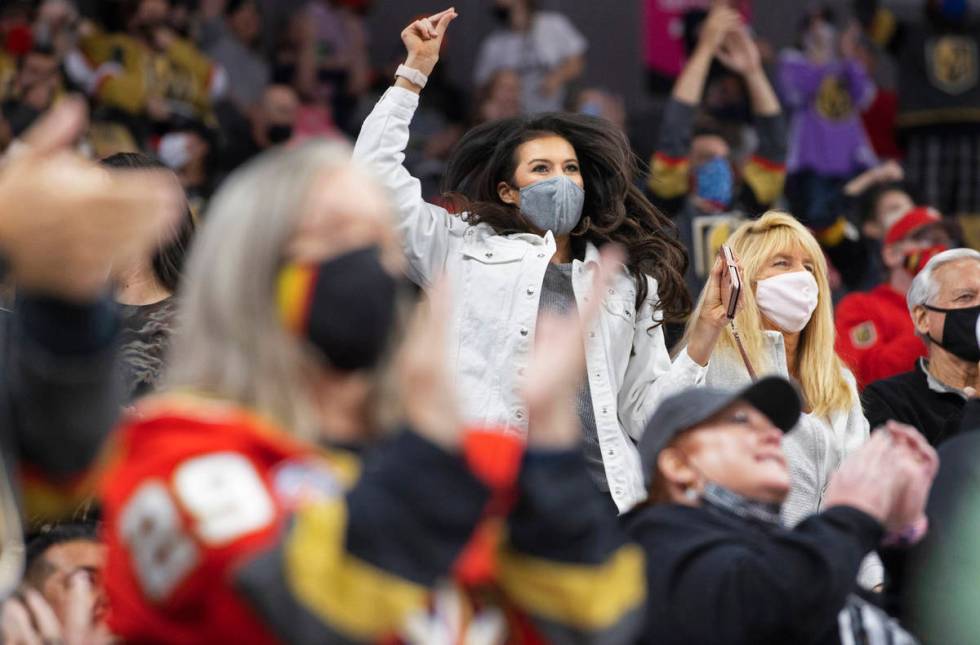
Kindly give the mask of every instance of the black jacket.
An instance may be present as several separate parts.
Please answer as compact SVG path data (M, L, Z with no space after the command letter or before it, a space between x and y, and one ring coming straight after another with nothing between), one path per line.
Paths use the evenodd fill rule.
M912 371L877 381L866 387L861 396L862 407L872 429L876 428L889 420L894 420L916 427L934 447L959 432L965 400L960 394L938 392L929 388L927 377L920 361Z
M639 508L624 518L629 535L643 547L647 555L648 595L646 621L640 642L661 645L717 645L810 644L839 643L837 618L849 594L856 590L856 579L862 558L880 542L884 531L879 523L868 515L851 507L835 507L807 519L793 530L757 524L720 510L671 505Z

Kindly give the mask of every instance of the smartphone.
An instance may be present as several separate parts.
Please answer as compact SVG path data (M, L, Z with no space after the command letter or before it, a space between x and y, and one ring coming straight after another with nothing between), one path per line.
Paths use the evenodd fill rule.
M728 319L734 319L737 309L738 301L741 289L741 283L736 263L732 252L730 248L726 243L720 246L720 253L729 273L731 288L727 314Z

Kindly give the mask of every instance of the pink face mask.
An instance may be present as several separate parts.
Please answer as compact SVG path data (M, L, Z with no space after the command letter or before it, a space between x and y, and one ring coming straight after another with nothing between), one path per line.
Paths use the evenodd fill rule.
M781 329L788 332L800 332L808 323L818 303L818 285L813 275L806 270L781 274L757 282L755 295L757 304L761 312Z

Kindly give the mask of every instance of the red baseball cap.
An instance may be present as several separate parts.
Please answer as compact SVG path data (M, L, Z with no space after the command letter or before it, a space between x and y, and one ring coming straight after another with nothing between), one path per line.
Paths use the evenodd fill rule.
M942 221L942 217L938 211L931 207L925 206L917 206L910 209L895 222L887 231L884 240L885 244L891 244L901 240L918 229L930 225L938 223Z

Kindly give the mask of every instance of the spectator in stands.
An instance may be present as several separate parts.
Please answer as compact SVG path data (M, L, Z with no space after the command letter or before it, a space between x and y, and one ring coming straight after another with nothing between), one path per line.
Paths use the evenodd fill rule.
M190 42L180 37L169 24L170 0L137 0L132 5L125 32L105 33L94 22L86 21L82 26L79 47L89 65L72 68L75 83L85 88L91 96L104 106L115 108L133 116L144 117L156 123L183 123L190 121L213 123L212 103L227 91L228 77L222 68L202 53Z
M658 206L675 219L682 244L690 250L703 242L695 238L693 227L695 217L739 210L750 216L755 216L770 207L782 193L786 144L785 124L778 101L762 67L758 50L741 21L740 14L719 2L712 10L701 29L698 44L675 84L661 122L659 143L652 160L648 186ZM737 170L733 166L731 147L716 129L697 130L695 116L701 101L708 69L714 57L743 76L747 84L760 145L743 167ZM690 266L686 278L692 293L699 293L706 277L697 274Z
M274 80L281 83L292 84L299 93L304 103L325 107L336 125L350 136L356 134L356 125L351 121L358 99L368 89L370 81L370 59L368 53L368 38L363 17L352 2L341 0L312 0L292 15L289 27L288 57L280 62L280 69Z
M160 138L157 148L157 155L164 164L175 172L186 195L192 214L196 217L204 211L206 202L214 191L215 183L223 178L217 175L217 153L215 149L220 138L215 131L199 126L172 130Z
M271 78L270 66L260 48L262 17L256 0L207 0L201 4L201 26L199 41L202 50L224 69L231 81L226 96L242 114L247 114L249 110L258 103Z
M926 525L924 505L939 462L934 451L913 428L893 423L876 433L866 445L846 459L825 488L823 512L811 514L792 530L782 527L779 508L790 489L791 477L780 442L792 438L802 406L794 388L783 379L769 376L737 392L710 388L692 389L665 400L653 417L639 445L650 499L625 518L628 532L647 552L648 605L640 642L661 645L780 643L913 643L908 634L881 610L860 598L855 580L863 558L883 541L907 535L920 539Z
M114 641L105 622L108 607L102 585L102 576L105 563L105 547L99 539L97 522L87 520L44 525L28 537L26 551L25 583L37 591L50 607L63 632L79 630L89 638L86 642L98 645ZM91 589L89 604L79 607L79 590L87 586ZM76 632L70 636L80 643Z
M487 486L459 453L464 442L446 355L449 304L437 295L407 335L396 373L407 426L376 448L370 467L361 469L352 448L366 449L387 430L382 411L392 403L384 388L386 356L397 329L398 273L405 267L391 224L390 206L380 186L349 163L349 149L339 144L313 144L267 154L235 174L217 195L190 260L168 380L174 391L146 400L121 430L119 458L106 474L103 493L109 552L106 574L113 628L125 639L173 642L268 642L383 641L400 634L427 634L430 591L451 574L489 500ZM571 402L584 361L583 328L591 323L617 263L605 255L598 264L591 310L551 327L550 339L529 364L526 399L536 415L528 453L516 488L507 544L499 546L499 587L545 633L591 637L621 634L642 599L638 552L616 536L615 523L587 476ZM500 446L520 460L514 436L494 431ZM539 614L542 594L560 598L560 609ZM599 614L589 614L596 592L614 600ZM560 581L585 573L590 583L577 589Z
M963 408L970 389L977 390L980 353L977 336L977 322L980 315L980 252L970 249L952 249L934 256L913 280L907 295L907 304L917 333L927 345L927 355L911 371L873 383L863 390L862 399L865 413L872 424L876 425L889 418L918 427L932 445L936 445L959 432Z
M409 56L399 76L365 121L355 147L355 157L370 165L395 197L400 230L412 281L428 288L443 271L453 276L455 359L465 418L527 429L528 412L517 395L529 345L536 339L539 314L553 309L574 311L583 306L599 246L611 241L623 244L630 254L624 271L618 274L589 343L588 378L577 398L590 469L598 487L610 494L610 512L626 510L644 494L633 443L659 399L674 388L699 381L725 321L720 313L727 305L728 291L719 287L729 276L718 262L710 278L714 294L699 317L692 319L691 343L671 362L660 322L684 319L689 301L681 275L686 259L666 220L635 186L636 167L624 133L606 120L575 114L543 114L486 123L469 131L454 150L443 186L459 215L422 199L419 182L403 166L403 152L409 137L411 120L427 77L438 63L441 40L455 13L449 10L413 24L401 33Z
M536 0L494 0L492 10L498 22L498 28L482 42L478 53L474 74L476 87L482 87L492 80L494 73L502 69L514 70L520 76L522 85L522 107L527 114L562 110L565 106L568 85L580 77L584 70L587 41L565 15L557 12L538 10Z
M175 326L176 302L174 297L183 271L184 259L191 242L195 227L190 211L185 208L182 217L162 238L163 242L146 255L114 268L116 279L115 301L121 305L122 329L120 348L123 367L127 401L143 396L155 390L160 383L173 330ZM119 169L166 169L162 163L140 153L120 153L102 160L102 166Z
M980 29L969 3L962 0L928 0L923 3L923 19L912 22L899 22L891 11L876 0L858 0L857 4L865 21L864 26L872 39L894 55L898 71L898 92L899 100L897 122L899 138L904 140L906 153L904 162L909 179L924 201L948 216L973 215L964 225L971 246L976 246L980 204L980 100Z
M101 585L106 548L98 542L97 526L90 522L74 522L44 527L43 531L32 536L28 543L25 582L19 594L6 600L0 609L0 636L6 644L110 645L119 641L109 631L105 621L107 610L105 594Z
M888 272L888 280L870 291L849 294L838 303L835 314L837 333L836 351L854 373L860 389L875 381L896 375L913 369L918 358L926 356L926 348L917 334L906 303L906 296L913 279L934 256L950 248L952 241L944 227L940 214L929 207L916 207L901 216L888 230L883 240L882 261Z
M220 152L219 166L224 174L229 172L262 151L276 145L287 143L292 139L300 108L300 101L294 89L287 85L274 84L265 87L260 103L251 113L249 121L227 133L225 146Z
M62 81L58 59L53 51L47 48L35 47L18 59L16 65L16 71L12 78L8 94L2 98L0 105L0 120L5 121L8 128L8 138L5 142L0 134L0 150L13 139L23 134L38 117L50 107L62 89Z
M793 484L782 508L783 519L791 526L822 509L823 491L843 459L867 441L870 427L861 410L854 377L834 352L833 309L824 256L814 237L797 219L786 213L770 211L755 221L743 223L727 241L744 266L743 289L744 309L735 315L734 328L726 327L707 368L706 385L727 388L739 387L752 381L748 366L762 374L776 374L800 384L805 406L797 428L784 441ZM880 572L870 565L863 579L880 583ZM709 286L703 291L696 313L713 297ZM736 330L746 356L742 359L735 335Z
M626 112L624 102L622 97L596 87L590 87L582 90L576 97L572 106L573 111L592 116L604 118L625 132L626 128Z
M481 89L477 92L475 124L507 118L518 117L523 111L521 100L521 79L516 71L508 69L501 69L494 73Z
M915 206L915 202L903 180L904 174L898 162L889 160L866 171L847 182L837 196L832 207L837 216L829 226L811 229L825 251L828 258L840 275L845 290L869 290L888 278L881 261L881 241L887 231L899 217Z
M849 179L875 165L877 160L866 135L859 113L874 99L875 87L856 56L858 32L856 26L839 36L830 10L821 9L808 15L803 25L801 50L789 50L781 56L779 67L780 90L784 101L793 111L787 173L786 193L791 211L807 225L819 229L830 225L837 215L832 206L838 192Z

